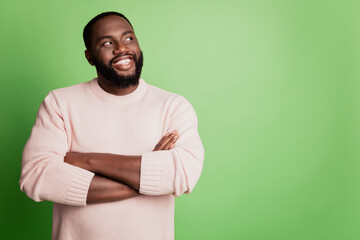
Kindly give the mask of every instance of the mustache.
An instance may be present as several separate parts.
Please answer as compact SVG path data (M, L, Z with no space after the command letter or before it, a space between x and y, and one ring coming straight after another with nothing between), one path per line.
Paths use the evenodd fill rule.
M121 54L117 55L114 57L109 61L109 65L110 65L118 58L124 56L132 56L136 62L137 58L135 54L126 53L128 54Z

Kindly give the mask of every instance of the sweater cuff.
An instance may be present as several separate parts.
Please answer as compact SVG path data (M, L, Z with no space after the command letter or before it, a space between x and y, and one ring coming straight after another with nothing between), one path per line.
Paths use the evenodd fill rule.
M161 161L165 156L164 157L165 152L159 151L155 151L157 152L152 152L143 154L142 157L141 161L140 182L140 187L139 191L141 194L148 195L155 195L159 194L160 190L161 178Z
M86 206L86 202L88 191L90 184L91 181L95 174L89 171L76 167L73 171L69 184L66 190L65 201L66 204L78 206Z

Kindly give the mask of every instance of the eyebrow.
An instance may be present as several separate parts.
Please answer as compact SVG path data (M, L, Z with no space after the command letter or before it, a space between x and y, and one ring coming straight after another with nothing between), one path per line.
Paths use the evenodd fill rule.
M102 36L97 39L97 43L98 42L104 39L113 38L113 36L111 35L104 35L106 36ZM123 36L127 34L132 33L134 32L131 30L129 30L124 32L120 35Z

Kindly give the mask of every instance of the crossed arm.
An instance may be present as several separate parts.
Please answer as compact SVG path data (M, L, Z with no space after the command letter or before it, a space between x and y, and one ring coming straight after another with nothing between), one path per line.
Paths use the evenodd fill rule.
M44 100L39 109L38 114L29 139L24 147L20 180L20 189L35 201L49 200L55 203L76 206L84 206L88 203L106 202L119 200L137 196L141 194L154 196L171 194L176 197L193 190L201 174L204 156L204 151L197 128L197 119L196 114L190 103L184 97L178 96L171 99L164 127L168 131L177 130L180 137L176 142L175 148L173 143L169 143L169 134L158 144L152 152L146 152L139 156L130 156L94 153L69 153L69 137L65 127L66 123L64 119L62 110L53 92L50 92Z
M141 156L135 156L121 155L102 153L76 153L68 152L63 160L69 164L88 170L96 174L92 180L89 188L86 203L101 203L122 200L138 196L140 195L139 191ZM179 136L176 130L171 133L167 133L159 142L155 147L153 151L168 150L172 149Z

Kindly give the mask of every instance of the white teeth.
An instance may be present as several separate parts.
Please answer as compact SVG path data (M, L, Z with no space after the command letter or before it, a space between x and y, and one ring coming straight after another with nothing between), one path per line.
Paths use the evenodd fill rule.
M126 58L128 59L123 59L116 62L115 63L115 64L124 65L125 65L130 63L130 59Z

